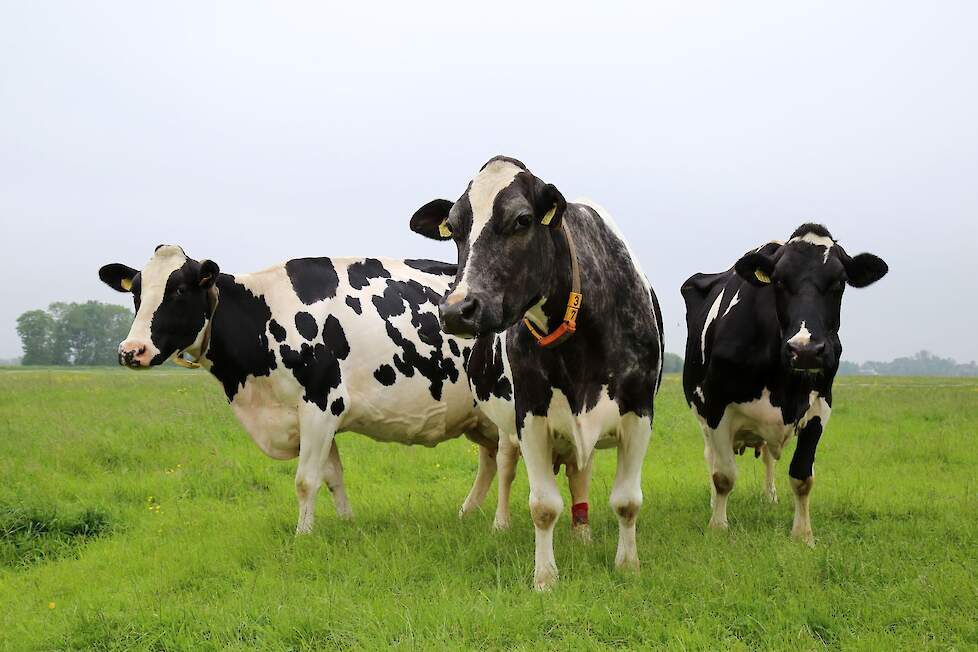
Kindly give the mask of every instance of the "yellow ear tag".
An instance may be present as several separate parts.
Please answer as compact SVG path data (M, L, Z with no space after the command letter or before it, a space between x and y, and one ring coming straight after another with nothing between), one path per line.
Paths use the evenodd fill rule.
M124 290L129 291L131 290L132 284L132 280L130 279L125 279L125 278L120 281L120 285Z
M447 220L442 221L438 226L440 236L447 238L452 236L452 231L448 225Z
M764 283L768 284L772 283L770 277L762 271L758 269L755 270L755 275L758 280Z
M556 212L557 207L556 204L546 213L541 222L544 225L549 225L554 217Z

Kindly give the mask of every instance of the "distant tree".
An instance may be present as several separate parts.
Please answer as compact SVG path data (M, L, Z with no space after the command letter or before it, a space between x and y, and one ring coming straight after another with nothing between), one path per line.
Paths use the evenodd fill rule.
M869 361L858 365L846 362L840 365L840 373L851 373L867 375L914 376L978 376L978 366L974 361L965 364L961 364L950 358L942 358L924 350L909 357L900 357L889 362Z
M666 352L663 359L663 373L673 373L682 372L684 363L683 358L677 354Z
M47 364L52 365L111 365L116 363L118 343L126 337L133 314L126 308L118 305L89 301L84 303L52 303L47 311L36 310L25 313L19 317L17 329L22 341L24 352L22 364L27 365Z
M57 350L57 324L55 320L49 313L42 310L33 310L24 313L18 317L16 329L21 340L24 353L21 364L28 365L51 365L66 364L67 360L62 351Z

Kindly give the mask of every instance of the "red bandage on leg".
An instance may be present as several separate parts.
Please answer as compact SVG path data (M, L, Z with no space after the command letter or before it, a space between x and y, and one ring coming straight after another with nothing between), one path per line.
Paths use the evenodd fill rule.
M589 505L585 502L572 505L572 526L585 525L589 523L588 513Z

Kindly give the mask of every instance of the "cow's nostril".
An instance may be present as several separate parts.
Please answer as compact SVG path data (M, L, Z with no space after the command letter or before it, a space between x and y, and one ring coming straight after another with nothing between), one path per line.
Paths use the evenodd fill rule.
M467 318L471 317L475 314L478 307L478 302L472 298L466 298L459 307L459 313L463 318Z

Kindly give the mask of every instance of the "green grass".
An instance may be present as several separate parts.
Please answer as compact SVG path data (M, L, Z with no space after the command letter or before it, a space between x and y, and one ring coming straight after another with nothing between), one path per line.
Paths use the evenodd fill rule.
M778 467L779 506L761 499L762 463L745 455L730 507L731 530L724 534L707 533L708 487L698 429L683 402L678 377L668 377L657 403L655 433L643 476L646 501L639 520L640 576L622 576L612 570L618 525L607 505L615 454L599 452L592 492L593 545L573 541L566 514L557 525L556 553L562 580L551 594L532 593L533 529L527 513L525 472L521 468L514 490L512 531L491 533L493 494L480 513L460 522L455 515L476 469L476 450L465 440L452 441L434 450L379 444L353 434L339 436L355 521L339 522L324 490L314 535L294 538L296 511L292 478L296 463L267 460L237 425L215 381L202 372L7 370L0 375L0 644L3 649L377 649L566 649L658 647L672 649L976 649L978 640L978 384L973 380L844 378L837 383L836 407L819 451L818 478L811 503L818 547L812 551L789 540L792 507L785 460Z

